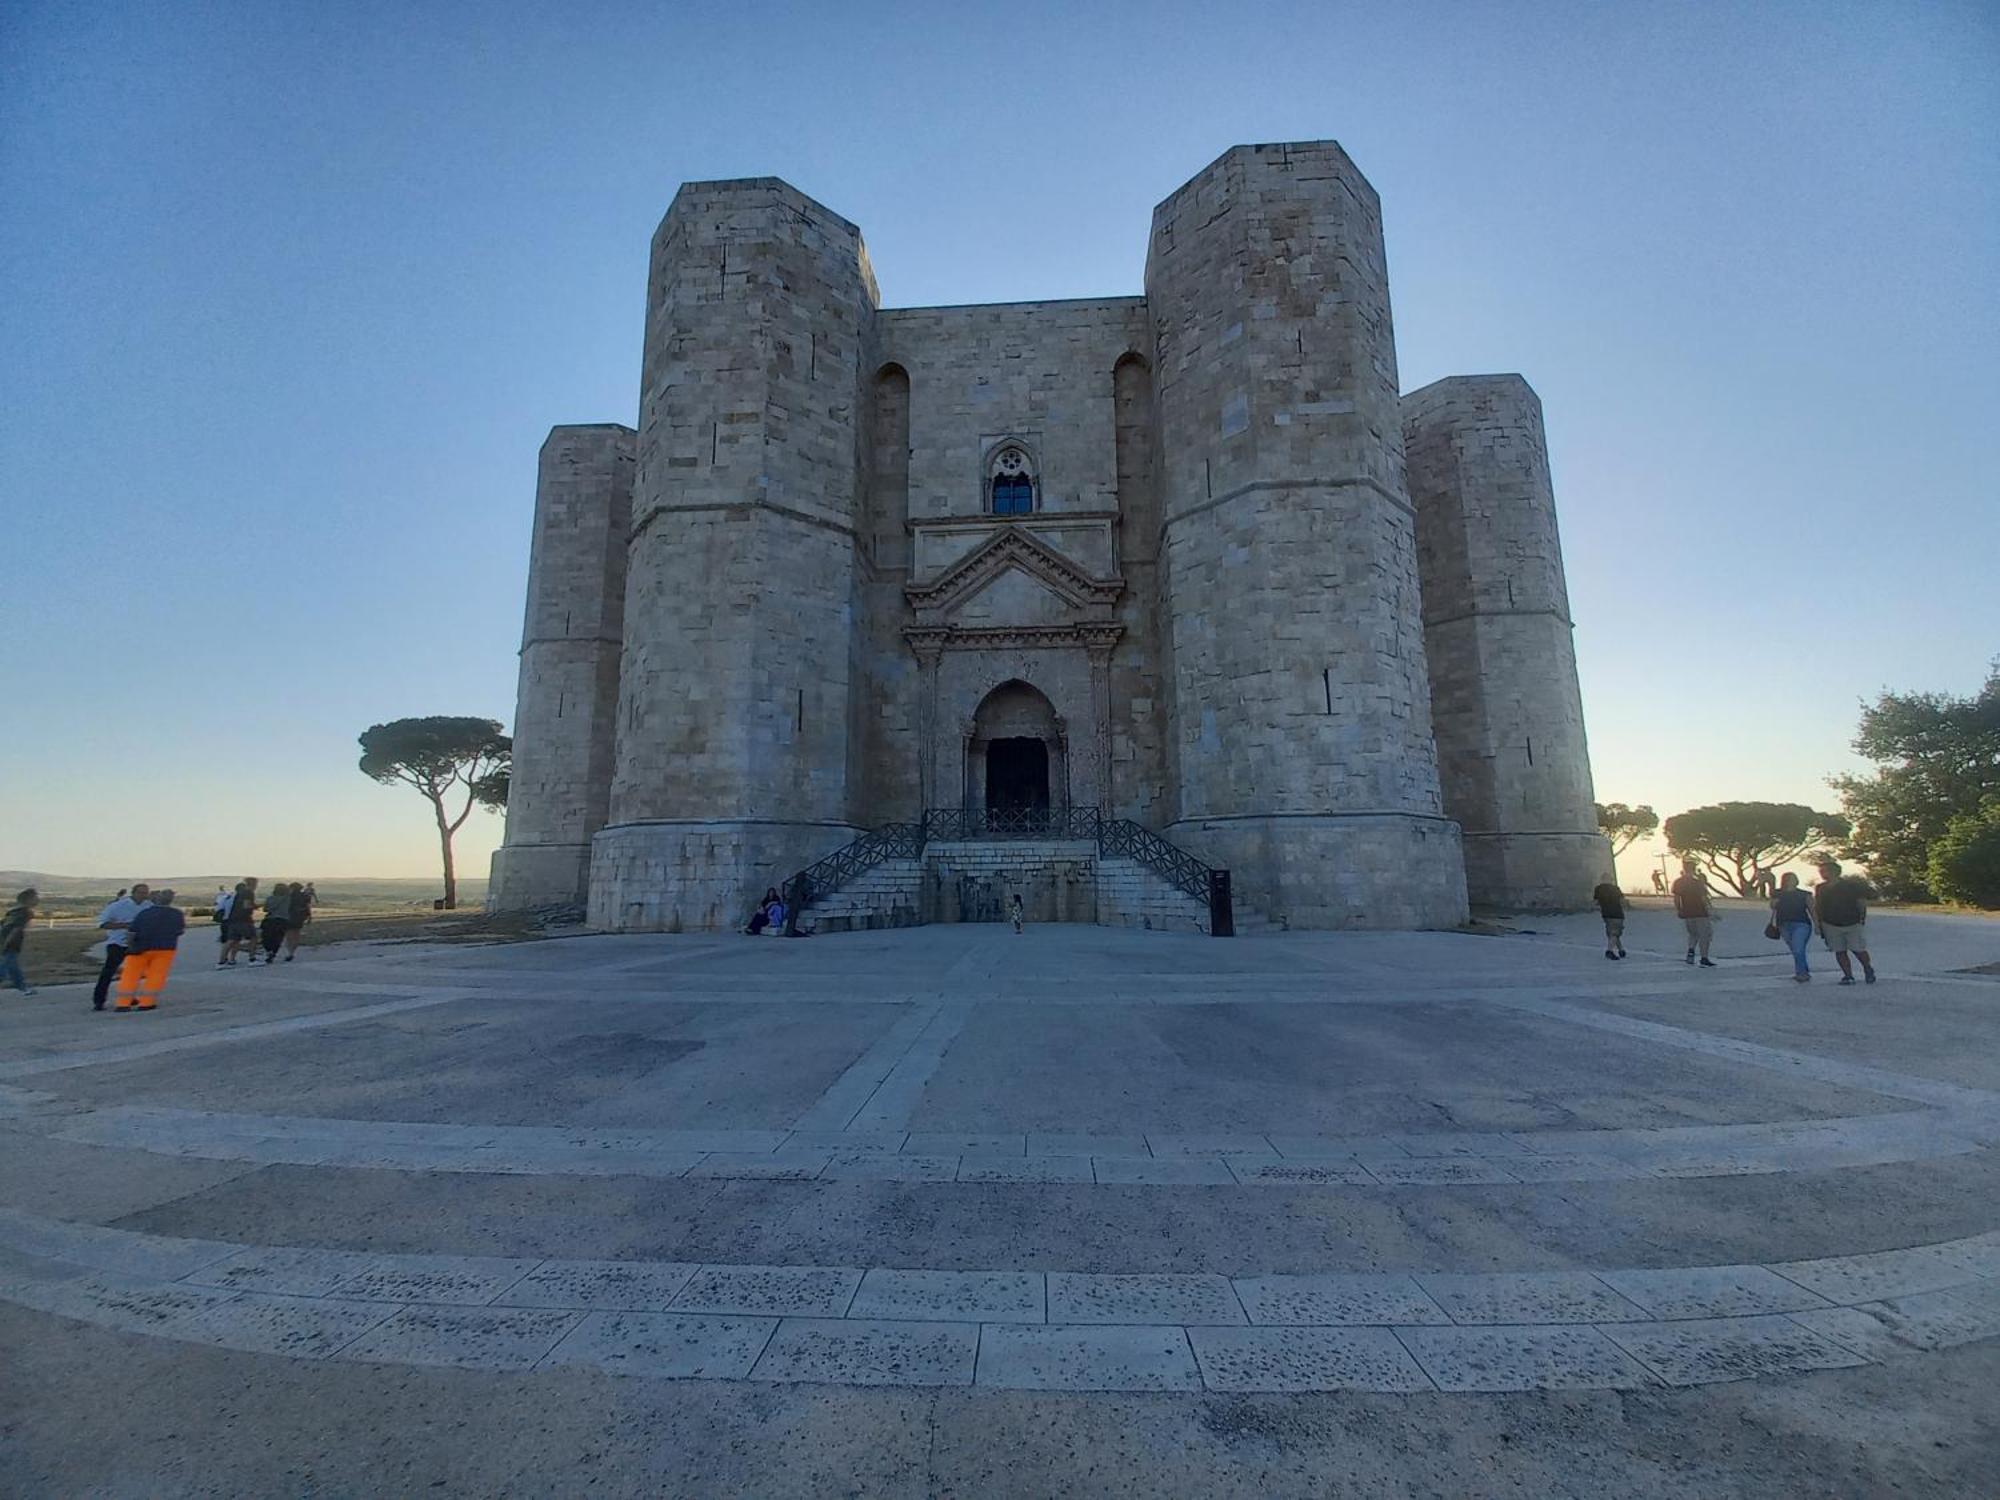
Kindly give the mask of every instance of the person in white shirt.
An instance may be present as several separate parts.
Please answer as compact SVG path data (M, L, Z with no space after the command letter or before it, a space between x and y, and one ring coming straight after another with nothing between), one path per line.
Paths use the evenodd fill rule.
M126 955L127 932L133 919L150 904L149 887L143 883L135 883L128 892L123 892L100 912L97 924L105 932L106 954L93 994L93 1010L105 1010L110 984L116 977Z

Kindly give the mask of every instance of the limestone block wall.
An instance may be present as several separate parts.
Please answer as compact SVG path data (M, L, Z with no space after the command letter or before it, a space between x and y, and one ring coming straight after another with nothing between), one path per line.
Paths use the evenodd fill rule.
M1528 909L1572 909L1588 904L1590 888L1612 870L1608 846L1597 830L1565 577L1539 398L1520 375L1449 377L1410 394L1402 402L1410 486L1416 504L1426 646L1446 811L1462 824L1469 891L1477 904Z
M859 426L865 396L863 358L878 295L857 228L776 178L684 184L655 234L651 257L611 823L596 839L590 893L592 924L606 928L732 927L763 888L853 836L849 800L851 630L854 622Z
M924 851L923 917L929 923L1006 921L1010 899L1017 891L1022 896L1025 920L1033 922L1095 923L1097 919L1096 845L1086 841L971 841L930 844Z
M1110 801L1113 812L1159 822L1164 812L1165 692L1160 683L1156 586L1157 504L1153 489L1150 385L1143 377L1153 341L1144 298L1122 298L883 310L875 319L876 361L907 375L907 463L898 476L912 523L964 520L963 535L931 527L921 539L932 550L914 559L913 580L940 571L984 538L986 459L1002 439L1019 439L1036 458L1039 484L1036 514L1020 522L1098 577L1132 566L1117 617L1124 628L1110 661ZM918 780L922 683L904 656L878 653L878 671L866 685L877 745L890 761L869 771L883 789L866 807L870 824L913 814ZM1151 535L1142 552L1125 537L1122 508L1149 508L1138 524ZM1077 801L1098 801L1094 767L1074 788ZM942 801L957 805L955 777L947 770ZM1087 739L1088 716L1073 722L1073 733Z
M496 910L584 900L590 839L607 820L614 744L636 433L618 424L554 427L540 450L526 608L513 732L514 754L505 839L493 859L488 901Z
M1178 816L1168 833L1230 870L1246 903L1291 926L1449 926L1465 917L1465 891L1458 831L1443 815L1432 736L1412 510L1405 487L1400 410L1379 205L1373 189L1335 143L1232 149L1157 208L1145 275L1157 346L1153 368L1159 428Z

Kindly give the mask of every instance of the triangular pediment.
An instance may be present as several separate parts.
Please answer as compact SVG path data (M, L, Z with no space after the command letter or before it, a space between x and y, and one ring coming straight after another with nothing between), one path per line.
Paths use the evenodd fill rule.
M1038 618L1020 623L1052 623L1102 609L1114 603L1123 586L1117 581L1094 579L1069 559L1021 528L1005 526L932 581L906 590L913 607L924 614L954 617L983 599L988 609L1012 605L1032 610ZM1060 611L1050 617L1051 607Z

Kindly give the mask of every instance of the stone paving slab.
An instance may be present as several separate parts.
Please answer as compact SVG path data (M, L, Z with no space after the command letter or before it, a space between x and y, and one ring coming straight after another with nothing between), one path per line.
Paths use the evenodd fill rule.
M982 1331L976 1324L869 1320L788 1318L782 1321L752 1373L759 1380L867 1385L945 1386L971 1384Z
M1147 1132L1146 1142L1155 1157L1194 1156L1242 1156L1248 1158L1277 1159L1278 1153L1266 1137L1260 1134L1188 1134Z
M837 1317L844 1314L863 1278L862 1269L771 1266L707 1266L696 1272L672 1303L673 1310L784 1316Z
M250 1247L192 1272L184 1280L225 1289L297 1297L320 1297L328 1295L345 1282L375 1265L380 1257L364 1252L292 1247Z
M1220 1391L1281 1392L1352 1390L1383 1391L1431 1391L1435 1386L1391 1330L1380 1328L1240 1328L1193 1327L1186 1330L1208 1389Z
M691 1178L767 1179L807 1181L819 1177L831 1162L832 1152L787 1149L764 1154L735 1152L710 1154L688 1169L686 1175Z
M563 1364L592 1366L613 1374L658 1378L746 1379L779 1323L776 1318L733 1317L663 1312L596 1311L588 1314L541 1359L541 1369Z
M1234 1288L1252 1324L1321 1325L1337 1326L1449 1324L1451 1319L1411 1276L1394 1274L1338 1273L1264 1276L1234 1279Z
M345 1357L364 1361L521 1371L533 1367L586 1315L572 1311L470 1307L411 1306L402 1308L343 1350Z
M192 1316L226 1304L240 1294L208 1288L125 1276L116 1273L87 1271L82 1275L64 1278L48 1277L19 1283L8 1290L10 1299L37 1310L121 1331L165 1333Z
M1771 1264L1771 1270L1834 1303L1849 1304L1939 1290L1970 1281L1977 1275L1962 1258L1939 1246L1921 1246L1890 1251Z
M1144 1135L1105 1135L1082 1133L1044 1133L1030 1132L1025 1140L1027 1156L1114 1158L1149 1158L1151 1154Z
M1107 1185L1142 1185L1155 1186L1220 1185L1235 1186L1239 1179L1221 1159L1194 1157L1163 1159L1155 1158L1096 1157L1092 1159L1096 1183Z
M905 1270L878 1268L867 1271L847 1313L849 1317L897 1320L1043 1323L1046 1315L1047 1294L1044 1276L1038 1272L966 1272L946 1270Z
M1418 1274L1415 1281L1459 1324L1576 1324L1644 1318L1646 1313L1588 1271L1512 1273Z
M1283 1186L1325 1186L1376 1185L1379 1180L1370 1169L1357 1160L1346 1161L1301 1159L1272 1160L1264 1158L1231 1155L1224 1160L1237 1182L1248 1185Z
M1694 1385L1852 1366L1868 1362L1846 1347L1789 1317L1773 1316L1606 1325L1602 1332L1670 1385Z
M1026 1156L1026 1134L955 1134L919 1132L908 1135L902 1149L912 1154L961 1156L968 1154L982 1156Z
M948 1183L957 1179L961 1159L956 1156L915 1155L864 1151L833 1154L821 1175L821 1180L861 1180Z
M588 1260L549 1260L540 1264L501 1294L496 1302L507 1306L630 1311L667 1307L699 1270L696 1264L644 1261Z
M1846 1308L1832 1308L1793 1314L1793 1320L1871 1359L1884 1359L1911 1351L1929 1352L2000 1335L2000 1281L1986 1281Z
M1652 1383L1647 1371L1594 1327L1557 1327L1409 1328L1396 1330L1399 1338L1441 1391L1492 1392L1564 1389L1627 1389Z
M538 1260L494 1257L417 1254L397 1254L372 1256L368 1264L333 1288L333 1295L364 1301L460 1305L478 1305L490 1302L538 1266Z
M289 1296L245 1293L184 1318L175 1326L176 1337L243 1350L307 1359L324 1359L332 1356L397 1313L395 1306L326 1299L314 1296Z
M1228 1278L1214 1275L1144 1274L1124 1275L1048 1273L1048 1319L1053 1324L1243 1324L1247 1319Z
M968 1154L961 1157L956 1180L961 1183L1090 1183L1095 1181L1091 1159L1087 1157L1019 1157Z
M1370 1168L1376 1181L1386 1185L1499 1184L1519 1182L1509 1168L1484 1158L1441 1157L1433 1159L1373 1163Z
M1022 1390L1117 1391L1192 1391L1202 1389L1201 1375L1184 1331L1178 1327L1103 1327L988 1325L981 1330L976 1377L977 1385Z
M1601 1280L1656 1319L1733 1317L1798 1311L1826 1306L1825 1299L1761 1266L1741 1265L1669 1269L1596 1272Z

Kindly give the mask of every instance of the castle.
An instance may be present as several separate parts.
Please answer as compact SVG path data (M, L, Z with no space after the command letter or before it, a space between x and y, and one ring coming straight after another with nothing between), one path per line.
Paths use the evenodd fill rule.
M941 809L1047 818L1084 807L1142 827L1232 877L1237 907L1288 927L1451 927L1474 905L1575 908L1611 868L1597 825L1539 400L1519 375L1461 376L1400 394L1378 195L1337 143L1232 148L1155 209L1142 297L883 309L858 228L778 179L684 183L652 239L638 425L557 426L541 448L507 826L488 899L501 908L587 900L591 925L612 930L714 930L739 925L763 890L866 832Z

